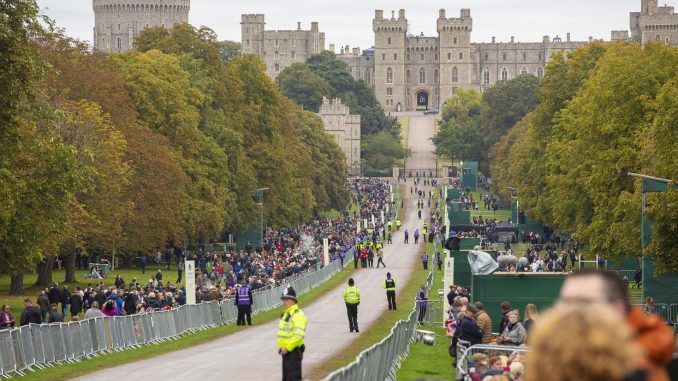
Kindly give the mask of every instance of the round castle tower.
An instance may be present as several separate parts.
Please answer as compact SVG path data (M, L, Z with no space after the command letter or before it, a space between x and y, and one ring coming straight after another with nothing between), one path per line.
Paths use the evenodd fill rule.
M94 48L104 53L117 53L129 51L134 48L134 41L143 29L157 27L172 28L175 24L188 23L188 18L190 6L190 0L93 0L93 8L95 15L94 38Z

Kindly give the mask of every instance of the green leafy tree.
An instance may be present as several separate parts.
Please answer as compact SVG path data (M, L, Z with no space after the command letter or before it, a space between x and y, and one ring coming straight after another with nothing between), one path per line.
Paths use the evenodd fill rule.
M331 88L328 82L311 71L308 65L300 63L295 63L284 70L277 76L276 81L282 93L307 110L318 112L323 98L327 96L331 93Z
M365 161L365 166L364 171L367 176L388 176L392 167L410 155L409 149L405 149L401 145L390 133L384 131L368 136L363 143L363 158Z
M480 111L482 106L482 98L479 92L472 89L458 89L453 97L449 98L446 102L442 112L442 119L439 125L439 129L433 139L436 154L441 157L445 157L451 159L480 160L483 147L482 136L478 128Z

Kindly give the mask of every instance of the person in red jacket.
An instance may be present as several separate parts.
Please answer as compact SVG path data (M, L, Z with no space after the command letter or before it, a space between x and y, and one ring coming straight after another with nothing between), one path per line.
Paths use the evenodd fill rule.
M640 308L630 306L628 300L628 286L614 273L600 270L586 269L567 276L560 291L558 303L604 303L608 304L621 314L634 334L634 341L643 351L644 355L639 357L637 367L646 374L643 379L647 381L669 381L666 365L671 361L673 350L675 345L672 331L662 319L655 315L646 315Z

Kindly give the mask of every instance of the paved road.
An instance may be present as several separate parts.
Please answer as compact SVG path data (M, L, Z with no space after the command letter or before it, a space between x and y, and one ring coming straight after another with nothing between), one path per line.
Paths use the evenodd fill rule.
M412 156L407 159L406 168L406 173L410 169L416 170L431 169L436 169L436 158L434 152L435 147L431 139L435 133L435 120L433 116L425 116L420 113L413 114L408 112L409 122L408 145L412 151Z
M279 379L281 374L281 360L276 351L276 341L277 321L271 323L249 327L231 335L197 346L173 352L154 358L113 367L82 377L77 380L116 381L129 376L142 380L155 379L166 380L199 381L222 380L231 377L240 380L270 380ZM354 278L361 292L362 301L359 308L358 322L363 331L376 320L388 306L382 284L387 270L391 272L398 285L405 285L418 261L418 247L413 244L404 245L402 235L405 228L411 231L421 227L417 218L416 201L407 191L405 201L407 206L400 232L394 234L394 244L385 246L384 260L388 268L358 270ZM346 285L342 285L310 304L300 306L308 317L308 321L304 365L305 373L318 364L338 353L360 334L349 332L344 303L341 294ZM430 166L430 137L433 132L432 118L416 117L410 123L410 145L416 150L413 159ZM410 308L412 304L408 303L399 308Z

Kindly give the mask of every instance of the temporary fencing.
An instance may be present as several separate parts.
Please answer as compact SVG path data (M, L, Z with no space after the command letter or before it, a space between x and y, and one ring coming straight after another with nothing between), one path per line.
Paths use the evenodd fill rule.
M468 374L471 367L476 366L468 360L476 353L481 353L485 354L489 357L504 355L505 356L510 357L517 354L523 354L528 352L530 348L524 347L502 345L475 345L469 346L467 342L464 342L465 345L458 345L457 366L457 378Z
M386 380L396 380L395 374L401 363L409 354L409 345L414 339L417 330L419 309L415 301L412 311L409 315L407 320L401 320L397 322L385 338L360 353L354 361L348 365L333 372L325 378L325 381L334 381L373 380L377 381ZM432 267L428 275L426 286L429 291L433 282L434 271Z
M66 323L32 324L9 330L0 330L0 377L7 378L59 364L75 362L102 354L172 340L182 335L220 325L227 325L236 321L237 311L232 299L182 306L174 309L127 316L99 317ZM335 260L319 270L300 276L294 276L282 285L275 288L254 292L253 315L279 307L282 290L290 283L300 296L327 280L342 269L341 261Z

